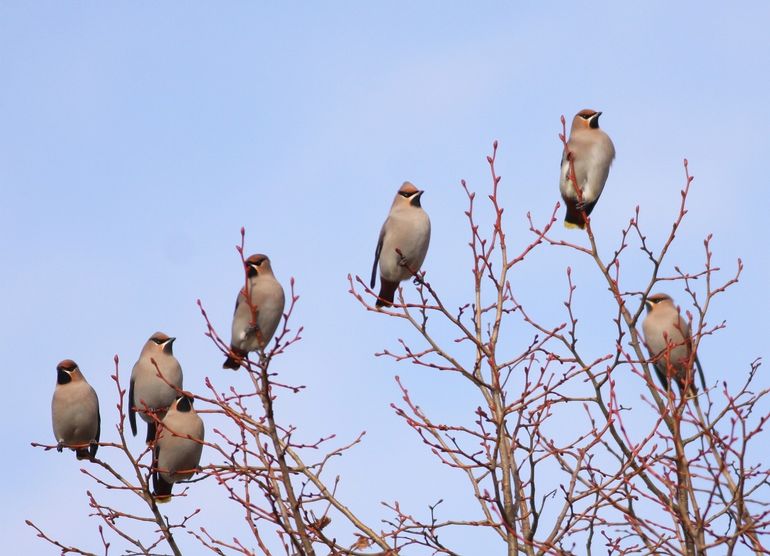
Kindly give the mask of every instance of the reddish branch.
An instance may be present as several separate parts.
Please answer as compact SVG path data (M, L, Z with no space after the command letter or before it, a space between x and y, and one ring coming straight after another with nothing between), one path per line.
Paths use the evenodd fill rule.
M415 292L399 289L393 308L375 308L376 294L358 277L348 276L350 293L373 317L395 318L418 334L415 346L404 340L376 355L413 364L440 384L447 374L462 378L475 410L442 423L412 397L403 379L396 376L402 399L391 407L440 463L462 474L479 513L474 519L438 518L440 503L426 504L427 511L411 511L395 500L383 503L389 515L375 526L364 522L338 494L339 476L328 477L328 463L363 442L364 434L334 447L335 434L306 441L281 411L281 396L301 393L305 388L282 381L281 357L302 335L289 326L298 299L291 279L291 302L281 330L270 344L242 364L248 387L235 388L230 373L206 377L204 391L194 394L211 432L198 480L212 480L221 488L222 496L242 511L248 539L213 531L214 525L192 529L192 520L207 516L197 509L172 524L161 515L149 488L150 448L132 455L124 435L125 410L116 357L114 381L118 389L118 441L100 443L108 457L83 470L97 487L142 498L146 512L130 514L88 495L105 555L110 547L105 531L136 552L147 554L163 545L179 555L174 533L186 532L204 549L217 554L285 554L397 555L409 547L433 554L456 555L445 532L464 529L485 530L510 554L585 554L732 553L739 545L763 554L770 523L770 504L763 495L770 478L770 465L750 459L750 444L765 441L763 434L770 417L766 404L768 389L753 390L759 362L753 362L743 382L732 372L729 381L689 396L658 387L638 326L646 297L662 283L682 288L693 310L685 312L692 330L691 368L701 341L717 341L724 321L709 322L713 300L739 281L743 266L739 258L736 273L724 279L713 263L710 235L706 237L704 267L688 270L668 264L667 254L680 233L693 180L685 159L685 181L670 231L657 249L642 231L639 206L606 257L585 214L586 234L563 239L554 229L559 202L539 226L528 212L529 242L507 236L504 210L499 201L502 181L496 170L497 142L487 160L492 185L484 203L464 180L460 185L467 202L470 266L468 298L455 309L431 286L426 272L414 272ZM551 249L588 260L610 297L612 326L603 351L589 355L578 340L585 332L575 308L580 290L567 263L563 317L553 322L538 318L538 307L529 307L510 281L538 249ZM223 355L229 351L199 299L207 336ZM647 276L623 274L635 247L649 266ZM42 539L65 552L92 554L51 537L29 521ZM629 398L616 384L618 373L644 394ZM355 532L344 540L335 533L343 523ZM581 200L570 155L569 178ZM562 117L561 145L567 150L565 121ZM244 229L237 251L244 264ZM250 306L254 321L260 307Z

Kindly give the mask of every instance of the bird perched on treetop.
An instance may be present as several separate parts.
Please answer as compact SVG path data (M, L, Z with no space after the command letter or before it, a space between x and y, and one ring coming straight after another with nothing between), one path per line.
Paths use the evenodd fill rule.
M614 146L608 135L599 128L599 118L602 113L588 108L577 113L573 119L569 139L562 157L561 166L560 191L566 205L566 211L564 223L567 228L585 228L585 224L581 211L587 216L591 213L599 198L605 185L611 164L615 156ZM575 177L582 194L582 202L578 197L574 183L570 178L570 159L574 168Z
M380 289L376 306L392 306L396 289L401 281L411 278L419 271L427 253L430 239L430 219L421 206L421 197L425 191L419 190L411 183L406 181L399 189L392 204L389 214L381 229L375 253L370 285L374 289L378 262L380 271Z
M645 302L647 313L642 325L644 337L654 365L656 373L664 389L669 390L669 377L676 381L682 392L688 384L690 393L695 393L696 389L693 383L692 369L689 364L692 350L692 342L690 326L681 316L671 297L662 293L658 293L648 296ZM699 373L702 386L705 390L705 379L701 365L696 353L694 361Z
M244 263L247 279L247 286L239 291L233 316L230 352L222 368L238 369L242 361L247 354L258 349L264 349L273 336L279 324L285 305L285 296L283 288L274 276L270 260L265 254L254 254L247 258Z
M136 412L147 424L146 444L155 440L156 430L156 423L147 411L155 413L157 418L161 420L167 408L174 402L183 386L183 376L181 367L178 361L174 356L172 347L175 339L161 332L156 332L146 342L132 371L129 390L129 420L132 432L135 437L137 431L136 420ZM157 375L159 370L162 375L163 379Z
M76 363L68 358L57 364L57 384L54 391L52 402L52 424L57 444L57 449L60 453L63 447L74 449L78 460L93 459L97 452L100 433L100 415L97 395L94 390L85 379Z
M193 398L186 396L180 396L169 408L162 421L162 425L154 451L153 466L153 487L154 495L159 502L166 502L170 500L173 484L178 481L188 479L197 471L201 457L205 430L201 419L193 408Z

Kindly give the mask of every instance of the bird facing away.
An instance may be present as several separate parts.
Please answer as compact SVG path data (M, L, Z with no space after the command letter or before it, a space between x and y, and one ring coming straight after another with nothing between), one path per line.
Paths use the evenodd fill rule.
M161 419L164 413L177 397L183 385L183 378L181 366L173 354L172 348L175 338L169 336L162 332L156 332L146 342L132 371L129 390L129 420L132 433L135 437L137 432L136 419L137 412L147 424L146 443L150 443L155 439L156 431L156 423L151 415L147 414L148 410L156 414L157 418ZM164 380L158 376L158 370L163 375Z
M665 294L658 293L648 296L645 302L647 313L642 325L644 337L654 365L656 373L665 390L669 389L669 377L674 379L683 393L688 383L690 393L696 392L693 380L689 365L692 348L691 332L689 323L682 318L671 297ZM696 354L695 365L698 370L702 387L706 388L705 379L701 365Z
M237 298L233 317L230 347L230 353L222 367L237 370L248 353L264 348L272 338L279 324L285 305L285 295L282 287L273 274L270 260L265 254L253 254L244 261L247 278L247 286L240 291Z
M431 230L429 217L421 206L421 197L425 191L417 189L412 183L406 181L399 189L392 204L390 211L381 229L375 253L370 285L374 289L378 262L380 273L380 289L375 307L389 306L393 304L395 293L401 281L411 278L420 270L428 250Z
M565 227L585 229L585 223L580 211L584 211L587 216L592 212L604 188L615 153L614 145L608 135L599 128L599 118L602 113L588 108L577 113L573 119L569 139L561 160L560 193L566 205ZM573 162L575 177L582 193L582 202L580 202L573 182L570 178L570 158ZM567 152L571 153L568 158Z
M85 379L76 363L68 358L57 364L57 384L54 391L52 402L52 420L53 430L57 443L57 449L60 453L63 447L74 449L78 460L93 459L97 452L100 435L100 416L98 399L95 391Z
M166 502L170 500L172 487L175 482L190 478L197 470L201 458L204 436L204 424L193 408L193 398L180 395L168 410L162 422L162 426L155 446L153 466L153 492L158 502Z

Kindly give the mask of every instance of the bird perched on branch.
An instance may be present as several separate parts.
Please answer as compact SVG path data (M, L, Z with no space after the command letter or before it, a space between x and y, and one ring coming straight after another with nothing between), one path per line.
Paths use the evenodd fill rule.
M274 276L270 260L265 254L253 254L244 261L247 280L247 286L239 292L233 317L230 353L222 367L237 370L248 352L264 349L273 336L279 324L285 305L285 296L283 288Z
M169 408L163 420L153 454L153 487L154 495L159 502L166 502L170 500L172 489L174 483L191 477L197 472L201 457L205 432L203 422L193 408L193 398L186 396L180 396Z
M375 253L370 285L374 289L378 262L380 273L380 289L376 303L376 307L391 306L399 283L412 277L419 271L427 253L430 239L430 219L421 206L421 197L424 191L418 189L411 183L407 181L399 189L392 204L389 214L381 229Z
M599 118L602 113L588 108L577 113L573 119L569 139L562 157L561 166L560 193L567 207L564 222L566 228L585 228L585 224L581 211L587 216L592 212L604 188L615 153L614 145L608 135L599 128ZM582 199L579 198L575 185L571 178L570 161L574 169L574 176L582 194Z
M669 378L675 380L683 393L689 385L689 393L694 394L696 390L694 384L690 359L692 352L692 342L690 325L681 316L671 297L662 293L658 293L648 296L645 302L647 313L642 325L644 337L654 365L656 373L665 390L669 390ZM704 373L696 353L694 360L694 364L697 368L702 386L706 389Z
M146 444L150 443L156 438L156 422L148 412L153 412L158 419L162 419L167 408L174 402L183 386L183 376L181 366L173 354L173 345L175 338L169 336L162 332L156 332L146 342L135 365L132 370L129 389L129 420L132 433L135 437L137 432L136 419L136 412L147 424ZM159 371L163 378L157 375Z
M65 446L74 450L78 460L93 459L97 452L100 433L100 416L98 399L95 391L85 379L77 364L68 358L57 364L57 384L54 391L52 402L52 420L53 430L57 443L57 449L60 453Z

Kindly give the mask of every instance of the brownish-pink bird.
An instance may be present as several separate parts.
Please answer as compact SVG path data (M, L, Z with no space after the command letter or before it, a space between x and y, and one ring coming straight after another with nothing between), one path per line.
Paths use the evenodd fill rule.
M692 342L690 325L681 316L671 297L662 293L649 295L645 301L647 313L642 325L645 340L658 377L664 389L669 390L669 376L675 380L682 392L689 383L689 392L693 394L696 390L691 372L690 359L692 352ZM705 390L705 377L696 353L694 364L699 373L701 384Z
M592 212L602 192L608 177L610 166L615 156L615 148L610 138L599 126L599 118L602 113L588 108L577 113L573 119L567 147L562 157L561 166L560 193L567 207L564 222L566 228L585 228L585 223L580 211L584 211L587 216ZM582 201L580 201L573 182L570 178L570 159L572 160L576 181L582 193ZM569 159L566 152L570 153Z
M428 251L431 229L429 217L421 206L421 198L424 192L409 182L404 182L396 194L388 216L381 229L375 253L370 285L374 289L378 263L380 272L380 289L376 307L391 306L394 300L394 296L400 282L413 277L412 271L417 272L421 267Z

